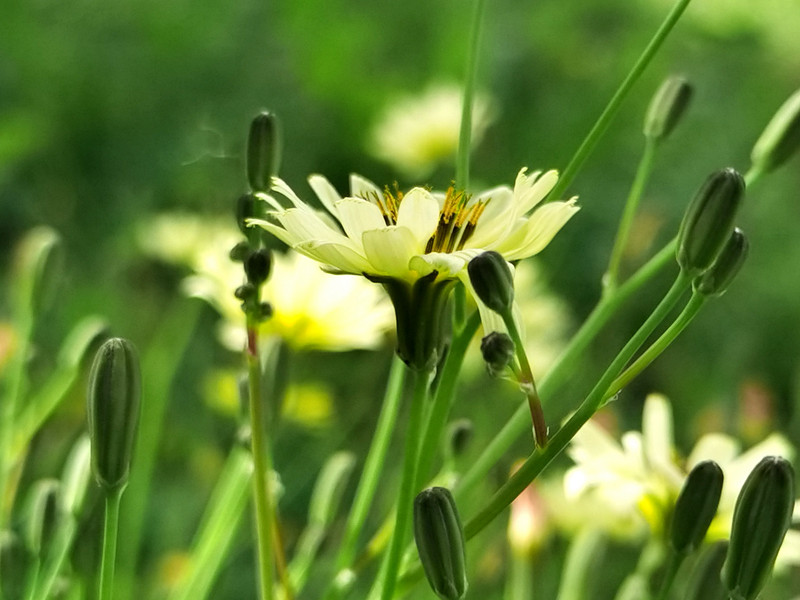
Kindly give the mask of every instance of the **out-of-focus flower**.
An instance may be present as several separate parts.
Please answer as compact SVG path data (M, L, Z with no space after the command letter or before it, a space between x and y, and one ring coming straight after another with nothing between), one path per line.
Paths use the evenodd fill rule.
M275 253L271 277L264 287L263 299L272 304L273 316L261 325L261 334L278 336L295 349L343 350L373 348L380 344L392 321L391 306L378 289L361 278L334 276L321 270L319 264L295 253L283 254ZM186 266L194 272L184 281L184 289L190 295L204 299L217 309L223 318L219 329L222 343L233 350L241 350L245 340L244 318L240 305L233 292L243 281L242 266L229 260L228 254L233 245L242 240L236 227L188 215L164 215L140 229L140 238L143 249L164 260Z
M462 107L462 88L453 84L438 84L430 87L420 95L402 98L386 108L370 133L368 148L373 155L389 164L405 175L415 178L426 177L441 163L454 155L458 146ZM492 102L485 94L475 94L472 117L472 147L479 143L493 116Z
M737 440L724 434L714 433L703 435L685 460L680 459L674 447L672 413L668 400L660 395L652 394L646 399L641 430L624 433L619 443L595 422L588 422L574 438L568 452L576 465L566 472L563 480L566 503L577 500L593 507L584 517L595 521L597 514L616 515L625 527L615 524L615 518L609 521L609 531L634 537L644 534L648 529L655 533L661 532L688 472L701 461L712 460L718 463L724 472L724 483L718 510L707 535L707 539L728 539L736 498L749 473L764 456L782 456L790 460L796 451L781 434L773 434L743 453ZM778 559L785 563L800 556L800 532L789 531ZM556 504L552 509L557 512L560 507Z
M534 482L523 490L512 503L507 532L508 541L513 552L519 557L528 558L534 555L542 548L551 532L552 526L546 503ZM511 471L516 471L517 466Z

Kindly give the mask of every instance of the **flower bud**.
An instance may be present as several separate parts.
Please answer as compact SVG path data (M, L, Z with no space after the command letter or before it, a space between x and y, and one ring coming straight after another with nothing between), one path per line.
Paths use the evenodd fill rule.
M138 357L134 347L129 341L121 338L112 338L104 343L96 355L90 375L87 402L89 430L92 449L92 468L97 482L108 492L120 492L127 483L137 430L140 410L140 373Z
M236 221L241 232L245 235L251 234L253 230L247 225L247 220L258 216L258 199L252 194L243 194L237 199L236 208Z
M53 539L62 511L60 495L60 485L58 481L53 479L45 479L37 482L31 490L28 502L28 512L24 535L29 549L34 556L42 556L42 546Z
M722 295L736 276L744 263L749 252L749 241L739 228L735 228L717 259L712 266L693 281L694 290L706 296L718 297Z
M250 244L246 241L241 241L234 245L231 249L229 253L229 258L234 262L239 262L243 263L252 251Z
M745 181L735 169L727 168L715 172L708 178L696 193L685 214L678 233L677 250L677 260L681 268L691 275L698 275L710 267L715 261L731 234L735 215L745 190Z
M723 480L723 472L717 463L709 460L697 464L688 475L675 504L670 530L670 543L674 551L680 554L688 554L699 548L716 513L721 495Z
M766 172L771 171L783 164L800 146L800 90L797 90L777 111L755 144L751 154L751 159L754 166Z
M263 248L250 253L244 261L244 269L249 282L257 286L265 282L269 276L271 269L272 259L269 250Z
M649 104L644 123L644 136L659 141L665 139L675 127L683 115L690 101L693 90L690 84L684 77L676 76L670 76L663 82Z
M483 358L486 363L489 373L493 376L499 376L511 363L514 357L515 351L515 344L507 334L495 331L482 338L480 347Z
M690 576L685 600L728 600L728 595L725 590L720 579L720 573L726 556L728 545L727 541L720 541L706 548L701 554Z
M25 237L21 244L18 268L20 283L19 290L21 304L35 313L46 309L54 299L61 274L64 260L62 244L60 235L51 228L43 226L31 230Z
M780 457L769 456L762 459L749 475L741 490L735 506L728 552L722 571L722 580L731 598L735 600L755 600L771 574L775 560L791 521L794 503L794 472L789 462Z
M248 282L236 288L234 292L234 296L238 299L246 303L250 301L255 298L257 293L256 289L254 285Z
M91 447L89 437L84 435L77 440L70 452L65 463L61 478L62 494L62 502L65 512L76 517L80 514L85 500L91 473Z
M431 587L438 596L445 600L457 600L463 597L467 589L465 549L463 530L454 500L448 489L440 487L432 487L419 492L414 502L414 535L422 566Z
M468 264L468 273L473 289L480 300L489 308L501 315L510 309L513 303L514 295L513 275L509 266L501 254L494 251L487 251L472 259Z
M455 457L462 455L466 450L473 436L474 429L473 424L469 419L463 418L450 423L447 433L448 445L448 451L450 456Z
M247 147L247 175L249 184L253 192L268 192L271 187L271 178L278 170L280 158L280 140L279 125L275 115L265 111L256 116L251 123Z

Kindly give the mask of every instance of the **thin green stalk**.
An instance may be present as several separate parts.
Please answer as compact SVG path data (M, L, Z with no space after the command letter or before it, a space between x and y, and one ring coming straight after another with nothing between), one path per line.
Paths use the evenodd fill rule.
M261 383L261 367L258 350L258 325L255 318L248 314L247 319L248 344L246 354L248 373L248 389L252 452L254 465L253 492L255 503L256 531L257 536L260 600L271 600L273 596L273 566L274 558L272 550L274 515L272 484L272 468L271 453L264 428L264 408L262 404Z
M597 570L605 549L606 540L604 534L598 529L588 527L579 532L573 539L568 550L564 567L562 573L557 600L586 600L591 597L594 583L596 579L592 576Z
M420 488L425 484L431 473L432 465L446 425L455 394L455 389L460 371L470 342L480 325L480 314L476 311L469 318L462 329L457 332L452 341L433 400L429 416L424 425L424 432L422 438L416 488Z
M561 175L557 183L549 195L551 199L559 199L574 179L585 161L593 151L619 110L624 99L652 60L688 5L691 0L678 0L619 87Z
M642 287L670 264L674 259L676 241L674 239L642 267L612 294L601 300L572 339L553 367L540 382L539 390L545 399L553 397L574 371L577 363L592 341L606 324L629 299ZM486 448L468 470L463 474L454 490L456 501L472 490L486 475L495 463L501 459L519 436L525 432L530 422L529 410L527 404L523 402L497 435L490 441Z
M683 556L671 551L667 564L667 567L662 580L659 592L655 600L667 600L670 591L674 582L679 569L683 561Z
M119 509L123 489L109 491L105 496L105 513L102 556L100 569L99 600L109 600L113 598L118 529L119 521Z
M614 380L606 394L606 399L611 398L629 383L648 366L664 351L695 317L707 300L706 296L695 292L683 310L675 320L653 344L630 366L618 377Z
M466 190L469 184L469 163L471 147L472 113L476 74L481 32L482 18L485 0L475 0L473 16L469 38L469 46L466 71L458 147L456 164L455 187L460 190Z
M420 443L420 433L422 429L422 416L427 402L431 373L425 370L415 372L414 389L406 437L405 452L402 477L398 494L395 524L391 540L387 552L381 590L381 600L391 600L394 593L404 545L409 533L413 507Z
M350 579L347 575L356 556L357 544L367 518L381 475L401 404L403 385L407 368L400 358L394 355L388 382L375 432L355 495L354 501L345 526L344 536L337 555L336 564L337 575L325 597L330 599L339 598L345 590L336 583L346 582Z
M513 499L567 446L577 432L594 414L602 402L608 388L637 350L646 340L669 313L691 283L689 278L682 270L670 289L656 308L618 354L601 378L577 410L557 432L545 448L535 451L514 474L492 497L484 508L465 525L465 535L467 539L474 537L514 500Z
M64 524L58 531L54 540L52 550L49 554L48 558L45 562L35 590L35 594L31 597L37 600L46 600L51 597L52 588L62 567L66 561L73 544L77 528L77 524L73 515L70 515L65 518Z
M505 600L529 600L534 597L534 576L532 559L529 557L514 555L511 560L511 563L508 574L507 587L505 594Z
M627 199L616 235L607 270L602 280L604 297L614 292L618 285L618 273L624 251L626 247L637 209L653 167L657 144L655 139L648 137Z
M253 464L249 453L240 446L235 446L231 451L210 499L196 537L190 557L190 569L182 583L169 595L169 600L203 600L210 595L214 583L227 556L249 498L248 492L253 471Z

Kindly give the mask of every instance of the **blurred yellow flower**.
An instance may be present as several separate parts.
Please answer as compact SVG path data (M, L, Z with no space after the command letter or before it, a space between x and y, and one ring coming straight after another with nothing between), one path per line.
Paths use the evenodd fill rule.
M576 464L566 472L563 481L566 502L578 501L592 510L585 512L584 519L604 523L618 534L625 529L614 524L617 520L625 524L631 537L645 533L648 529L657 535L662 530L687 474L698 463L705 460L715 460L723 470L725 479L718 511L708 533L709 539L728 539L736 498L749 473L764 456L777 455L791 460L796 452L789 441L779 434L773 434L742 454L738 440L724 434L714 433L703 435L685 460L680 460L674 447L672 414L669 401L661 395L653 394L647 397L644 408L641 431L626 432L619 443L600 426L591 421L582 428L572 442L567 452ZM800 556L800 532L790 531L785 539L779 560L784 562ZM616 519L597 520L598 514L615 515ZM556 512L561 508L556 504L550 507Z
M393 322L391 305L378 289L361 278L335 276L322 271L318 263L295 253L283 254L275 253L271 276L264 289L263 299L271 303L274 311L273 316L261 325L261 334L281 337L293 349L341 350L374 348L380 344ZM217 221L189 215L163 215L140 229L140 243L146 251L163 260L186 266L194 272L184 282L184 290L189 295L202 298L211 304L221 315L220 336L222 343L233 350L241 350L245 341L244 315L233 292L243 281L244 276L241 265L231 261L228 256L230 249L243 238L235 227L224 225Z
M453 156L458 148L462 106L462 88L454 84L440 84L431 86L420 95L402 98L386 108L371 131L367 147L373 155L391 165L401 173L412 178L424 178L431 174L437 165ZM479 143L492 119L493 108L488 97L478 93L474 99L472 125L472 141L473 147Z

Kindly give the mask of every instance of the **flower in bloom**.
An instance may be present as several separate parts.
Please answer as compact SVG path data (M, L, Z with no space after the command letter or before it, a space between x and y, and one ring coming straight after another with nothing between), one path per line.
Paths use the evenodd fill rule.
M618 443L603 428L590 420L574 438L568 452L576 464L564 475L564 490L567 501L576 500L589 503L593 508L586 518L594 520L597 514L615 515L629 526L628 532L637 535L649 529L655 532L661 531L689 471L703 460L715 460L724 472L724 483L718 511L707 535L711 539L728 539L736 498L749 473L764 456L779 455L791 460L795 450L782 435L772 434L760 443L742 453L738 441L727 435L716 433L706 434L698 442L685 460L680 460L674 447L671 408L666 397L653 394L646 399L643 416L642 431L626 432ZM800 532L790 531L786 537L778 561L795 562L800 558ZM796 517L800 517L800 511L795 510Z
M260 326L262 335L278 336L295 349L341 350L374 348L380 344L392 321L391 306L377 288L359 278L333 276L321 270L319 264L295 253L285 254L274 253L271 277L263 288L263 298L273 306L273 316ZM241 350L245 340L244 316L233 291L244 282L242 266L229 260L228 252L242 238L235 225L227 226L213 220L187 215L163 215L140 230L141 245L150 253L164 260L189 267L193 272L184 282L184 289L189 295L199 297L210 303L224 317L220 327L220 340L232 350Z
M462 88L453 84L438 84L431 87L418 96L404 98L388 107L370 133L369 148L374 155L396 168L400 172L411 177L423 177L429 175L440 162L449 158L454 154L458 146L462 108ZM491 103L487 96L478 93L473 101L472 143L477 146L492 118Z

